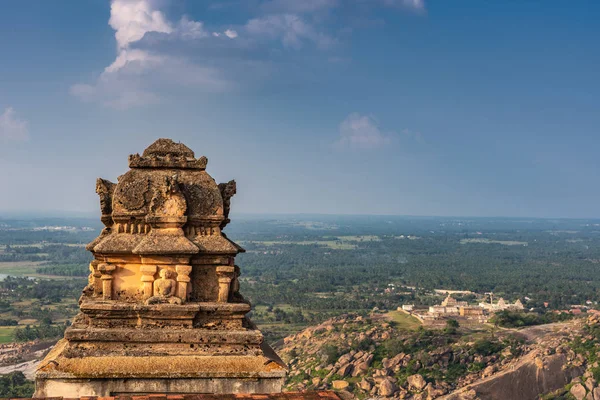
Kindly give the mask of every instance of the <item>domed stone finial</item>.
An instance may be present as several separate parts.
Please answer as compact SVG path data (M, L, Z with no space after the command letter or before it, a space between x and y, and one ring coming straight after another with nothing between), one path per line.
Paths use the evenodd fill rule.
M192 158L195 156L192 150L182 143L176 143L172 140L167 138L161 138L157 140L144 150L143 155L144 157L159 156L165 157L169 155L177 157L177 156L182 157Z
M130 155L129 160L129 168L166 168L189 169L205 169L208 161L206 157L202 156L197 160L193 151L182 143L177 143L170 139L162 138L157 140L144 150L142 157L138 154Z

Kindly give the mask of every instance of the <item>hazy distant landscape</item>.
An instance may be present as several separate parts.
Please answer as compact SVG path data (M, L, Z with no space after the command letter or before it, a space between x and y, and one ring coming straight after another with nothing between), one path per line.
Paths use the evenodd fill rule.
M224 231L247 250L235 260L241 268L242 294L252 302L251 318L291 368L285 385L288 390L321 389L344 384L360 399L370 390L380 394L411 387L407 380L416 374L435 385L430 388L440 395L482 379L492 370L515 371L530 364L527 353L563 345L590 361L600 337L583 346L579 340L585 333L576 314L586 309L591 316L599 301L600 277L596 272L600 261L600 220L304 215L240 215ZM101 225L95 216L76 218L7 216L0 218L0 379L10 383L9 395L31 396L33 375L38 361L62 335L79 309L77 301L87 281L91 256L84 246L100 233ZM405 304L424 310L443 301L447 291L453 291L453 298L474 306L489 299L490 294L511 303L521 301L525 310L488 314L486 322L473 323L460 316L445 316L425 324L418 315L400 309ZM394 369L393 382L368 378L386 372ZM554 385L563 395L571 386Z
M225 232L248 251L237 258L242 272L242 292L254 305L252 317L271 342L331 317L349 312L366 314L375 308L392 311L403 304L429 305L438 304L444 297L433 289L471 291L482 296L488 291L511 302L520 299L526 308L540 311L567 310L573 305L588 304L593 307L598 300L600 277L596 272L600 259L600 220L409 217L387 216L334 216L320 215L276 216L236 216ZM61 336L64 325L77 311L76 300L85 284L91 255L83 247L97 235L101 224L94 218L45 218L3 217L0 222L0 340L4 342L27 338ZM39 331L23 333L27 325ZM458 297L476 302L474 295ZM58 329L39 328L44 324Z

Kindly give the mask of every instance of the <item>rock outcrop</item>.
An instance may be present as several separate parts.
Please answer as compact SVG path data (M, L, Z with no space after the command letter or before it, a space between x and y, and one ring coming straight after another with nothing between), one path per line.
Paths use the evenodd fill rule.
M341 388L362 398L392 398L422 400L436 399L455 400L487 399L536 400L540 395L551 392L568 393L575 398L600 400L600 389L591 371L600 374L597 363L588 365L586 356L577 350L578 339L590 344L595 337L587 332L590 324L600 327L600 322L578 320L523 329L496 332L496 340L470 341L468 332L463 336L458 335L444 345L442 331L429 334L425 331L409 332L396 329L382 316L363 317L354 315L344 315L327 321L284 339L280 352L291 366L287 390L337 389ZM435 336L439 335L441 345L435 345ZM434 345L424 345L429 339ZM584 345L583 349L596 348Z
M472 392L476 393L476 398L483 400L536 400L542 394L554 391L566 385L574 378L582 374L585 369L580 366L569 365L567 354L556 354L545 356L541 360L533 354L529 354L508 369L499 373L475 382L456 392L441 398L445 400L461 400L472 397ZM582 389L585 397L585 388ZM467 398L464 393L468 393Z

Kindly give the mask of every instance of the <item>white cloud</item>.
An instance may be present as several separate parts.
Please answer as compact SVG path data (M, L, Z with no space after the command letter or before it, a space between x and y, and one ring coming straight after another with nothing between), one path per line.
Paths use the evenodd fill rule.
M327 48L331 46L335 43L335 39L323 33L317 32L313 26L305 21L302 17L294 14L280 14L276 15L270 15L263 17L249 20L246 25L246 29L250 34L267 37L273 39L280 39L282 43L285 47L298 48L302 47L303 41L308 40L316 43L319 48Z
M234 39L238 37L238 35L237 31L229 29L227 29L224 33L225 35L231 39Z
M129 47L129 45L142 39L146 33L151 32L171 33L174 30L162 12L153 9L149 0L113 0L111 4L111 15L109 21L109 25L116 31L115 35L119 49L123 49Z
M362 149L372 149L381 147L391 142L391 136L381 131L378 122L371 116L362 115L358 113L352 113L342 121L339 127L339 138L335 145L342 147L348 147Z
M228 29L223 32L224 33L218 32L212 32L212 35L215 37L220 37L223 35L224 35L230 39L236 39L239 35L237 31L236 30Z
M185 16L170 20L158 6L168 3L163 0L111 0L109 24L114 30L117 47L114 61L107 66L94 82L74 84L69 91L83 101L94 102L121 109L160 102L168 94L178 90L195 90L201 92L227 91L256 81L256 75L263 77L268 74L265 65L271 64L273 60L265 60L266 50L281 45L286 48L293 49L316 47L322 50L334 47L338 42L340 20L328 11L362 2L369 11L373 2L377 6L398 6L420 9L424 8L424 0L258 0L257 17L248 19L244 25L225 25L219 29ZM336 60L334 55L322 60Z
M207 92L212 92L228 90L232 86L216 68L199 65L184 57L173 56L157 49L135 48L147 33L163 34L169 39L180 40L194 40L203 39L212 36L205 30L203 22L191 20L184 15L176 24L171 23L161 11L156 9L152 0L113 0L111 4L111 15L108 23L115 31L117 46L117 55L114 61L108 65L93 84L78 83L70 87L70 93L85 102L96 102L109 107L120 109L159 103L165 92L178 88L183 89L191 87ZM230 38L238 33L232 30L227 30L225 34Z
M16 113L12 107L7 107L0 116L0 139L11 141L23 141L28 140L29 137L28 122L16 117Z
M204 25L201 21L196 21L190 20L185 16L181 18L176 30L182 38L187 39L196 39L208 37L209 33L204 29Z

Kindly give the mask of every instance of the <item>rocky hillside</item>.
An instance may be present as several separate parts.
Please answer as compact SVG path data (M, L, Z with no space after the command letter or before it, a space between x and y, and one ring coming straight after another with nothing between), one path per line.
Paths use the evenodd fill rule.
M538 399L541 392L548 399L570 398L600 400L600 396L594 397L600 373L596 359L596 343L600 337L600 327L596 328L598 321L591 320L589 325L582 320L547 325L518 331L483 328L479 330L456 329L450 326L443 330L409 329L395 323L382 313L368 316L346 315L328 320L321 324L285 338L278 351L290 366L287 390L338 389L343 395L360 399L373 398L427 399L444 398L449 400L468 399Z

